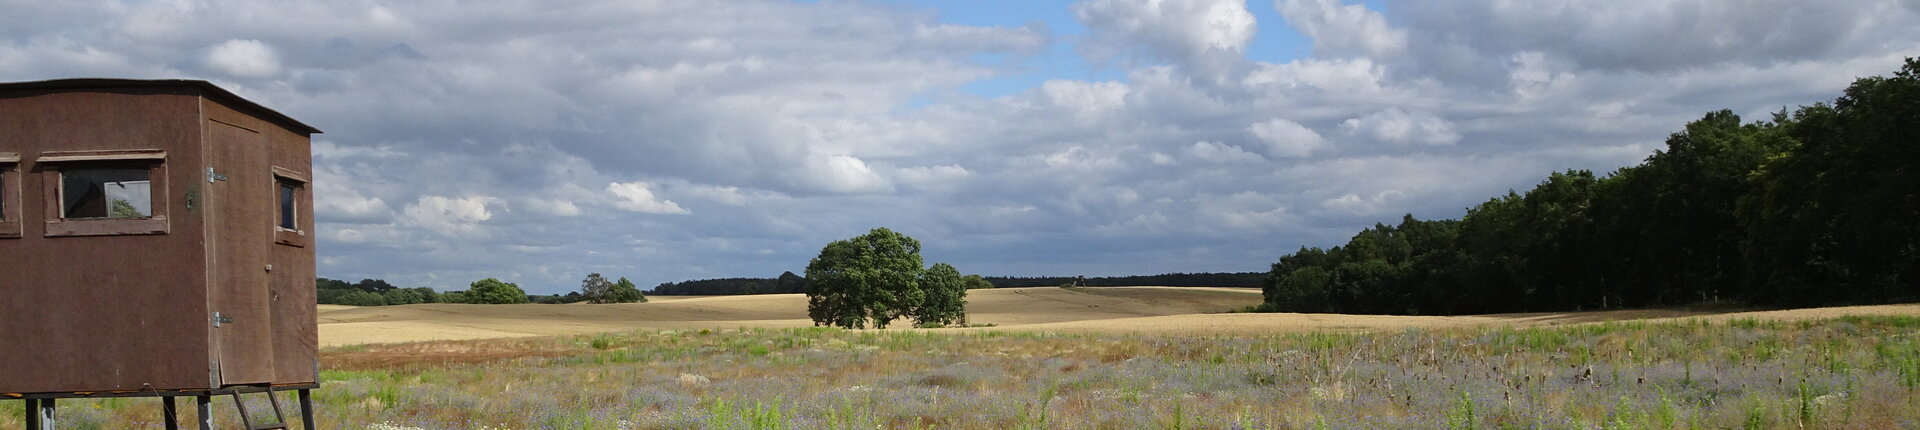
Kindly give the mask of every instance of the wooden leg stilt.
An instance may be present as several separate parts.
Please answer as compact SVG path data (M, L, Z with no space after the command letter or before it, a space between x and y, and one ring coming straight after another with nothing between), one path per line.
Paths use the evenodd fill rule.
M206 394L196 396L196 403L198 426L200 430L213 430L213 415L211 409L211 396Z
M176 398L172 396L162 396L163 418L163 423L165 430L178 430Z
M300 389L297 394L301 410L303 425L305 430L311 430L316 429L313 406L310 389Z

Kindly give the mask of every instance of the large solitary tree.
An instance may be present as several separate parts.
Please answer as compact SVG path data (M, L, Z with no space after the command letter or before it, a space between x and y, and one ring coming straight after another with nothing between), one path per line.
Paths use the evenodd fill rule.
M875 328L884 328L895 319L905 316L923 300L924 294L920 286L922 259L919 253L921 246L917 240L885 228L876 228L863 235L830 243L822 249L818 257L811 260L806 270L808 311L815 324L851 328L866 328L870 321Z

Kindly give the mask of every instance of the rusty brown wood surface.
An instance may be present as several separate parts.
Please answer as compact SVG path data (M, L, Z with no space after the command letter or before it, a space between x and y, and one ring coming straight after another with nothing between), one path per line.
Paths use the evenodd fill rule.
M0 393L21 393L212 389L227 381L265 383L312 383L317 345L313 323L313 248L274 245L273 222L278 209L271 175L273 165L310 174L309 127L284 117L261 118L266 110L222 91L210 97L205 82L180 84L131 83L100 90L49 88L45 85L0 84L0 152L18 154L19 161L0 166L7 192L20 189L17 208L8 208L9 220L19 219L18 237L0 235ZM48 229L49 197L43 194L58 177L54 164L40 165L35 158L46 151L166 150L162 177L155 177L155 214L165 216L164 232L132 235L113 230L141 223L125 223L66 237ZM253 128L253 136L227 143L234 151L212 153L215 118ZM219 170L230 179L208 186L205 167L216 164L207 156L230 157ZM211 328L212 303L235 307L222 312L236 319L236 324ZM311 234L311 196L302 202L302 229ZM214 232L207 223L231 221ZM208 207L214 201L233 204L222 208ZM234 373L214 371L216 363Z

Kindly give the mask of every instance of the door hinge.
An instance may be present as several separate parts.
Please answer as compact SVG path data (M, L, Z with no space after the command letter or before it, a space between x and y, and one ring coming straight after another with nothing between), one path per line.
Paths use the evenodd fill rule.
M232 318L222 315L219 311L214 311L211 318L213 328L218 328L222 326L222 324L229 324L233 322Z
M229 180L227 176L222 174L216 173L214 167L206 167L207 181L208 183L212 183L216 181L224 181Z

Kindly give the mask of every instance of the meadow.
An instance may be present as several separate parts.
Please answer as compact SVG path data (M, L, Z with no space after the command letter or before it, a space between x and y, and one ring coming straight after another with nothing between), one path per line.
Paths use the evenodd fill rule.
M1263 335L1184 335L925 330L852 331L812 328L644 330L605 334L328 347L323 353L323 388L315 393L323 429L723 429L1014 428L1185 429L1553 428L1640 429L1920 428L1920 318L1905 316L1851 316L1803 321L1693 318L1530 327L1480 327ZM157 400L63 401L61 420L64 428L156 428ZM8 402L0 426L19 428L20 402ZM222 422L234 422L231 404L216 402Z

